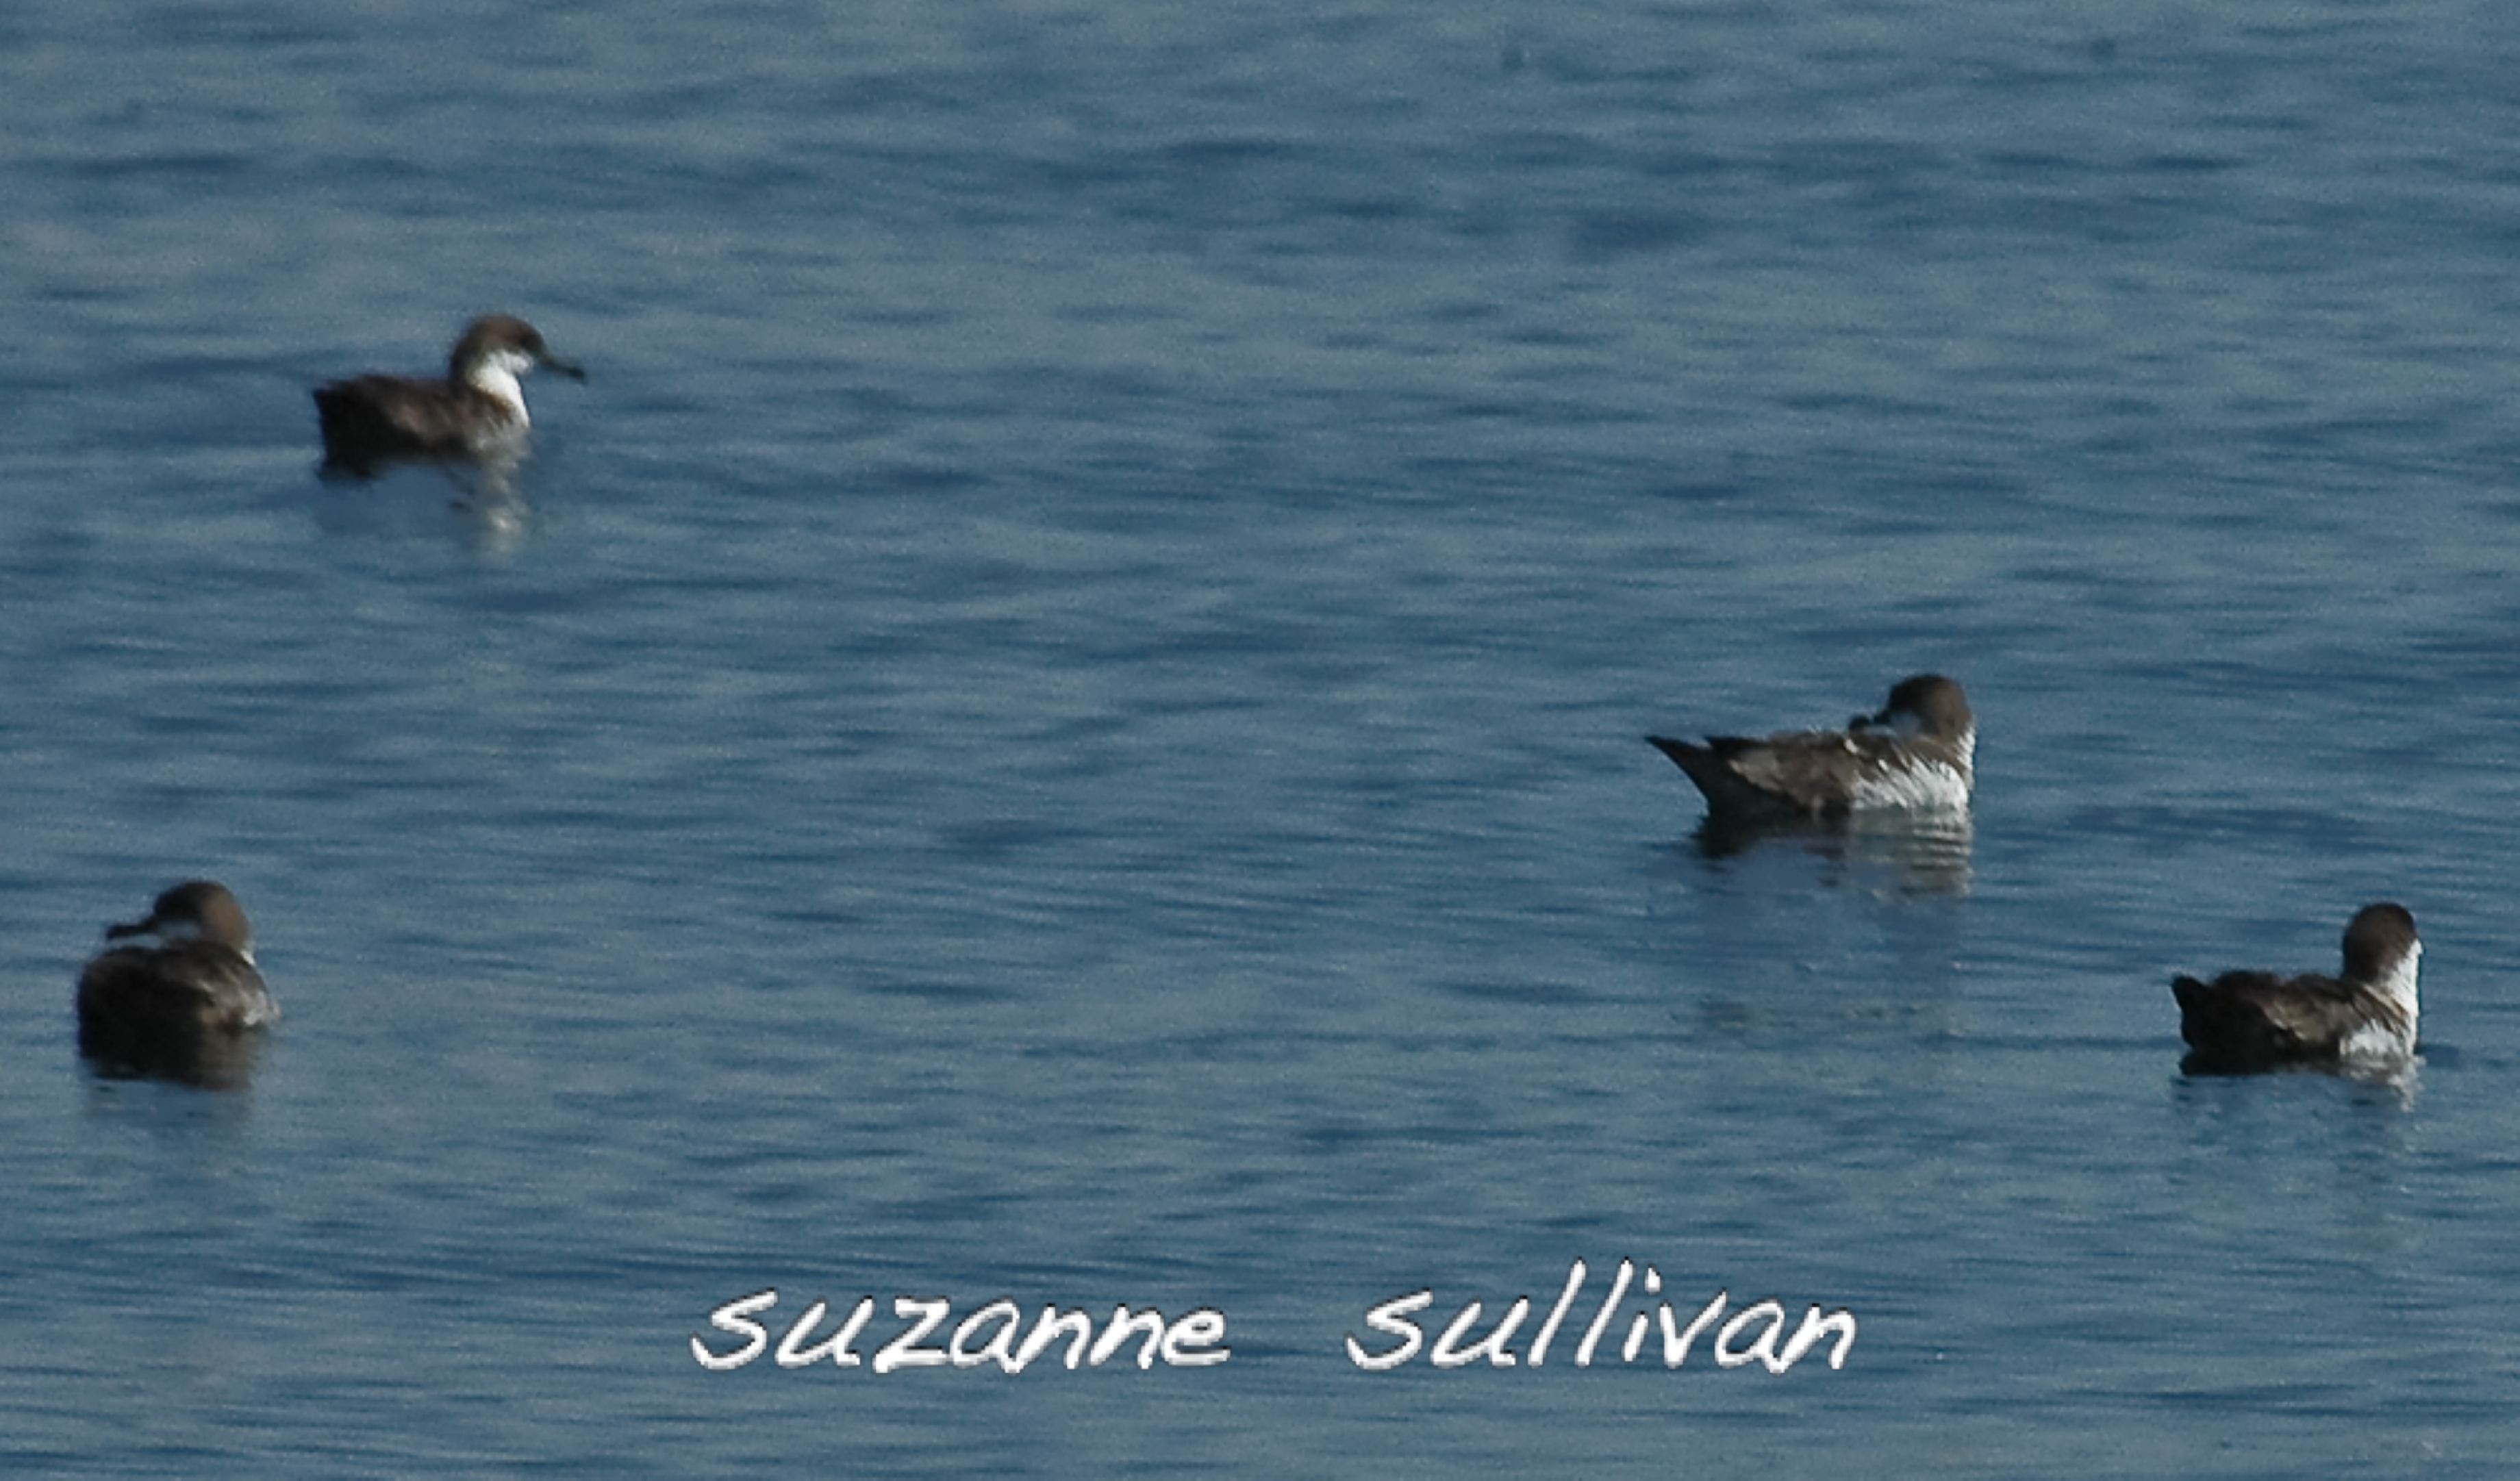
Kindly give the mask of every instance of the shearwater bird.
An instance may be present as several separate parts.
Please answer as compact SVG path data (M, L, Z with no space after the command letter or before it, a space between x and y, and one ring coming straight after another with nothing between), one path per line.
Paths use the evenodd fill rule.
M1714 736L1701 744L1656 736L1646 737L1689 777L1707 798L1710 820L1743 821L1793 816L1833 819L1858 810L1900 808L1966 808L1973 789L1974 719L1960 685L1942 675L1920 674L1899 681L1878 713L1855 716L1844 731L1783 732L1761 739Z
M2207 982L2182 974L2171 984L2182 1010L2182 1034L2191 1050L2182 1067L2193 1074L2245 1073L2296 1065L2344 1068L2384 1067L2409 1059L2415 1049L2418 1017L2417 969L2421 947L2412 916L2399 904L2369 904L2357 913L2344 933L2341 977L2311 973L2285 978L2267 971L2229 970Z
M85 965L78 982L76 1004L81 1053L111 1069L193 1080L217 1080L235 1063L240 1039L278 1018L279 1010L255 965L248 919L229 890L214 881L196 879L173 886L158 895L148 918L108 927L109 943L155 936L157 943L112 946Z
M454 347L443 379L370 374L325 384L312 391L319 412L327 468L364 475L395 460L479 461L516 452L530 423L518 378L539 366L583 381L583 368L552 355L536 329L513 315L493 314L473 320Z

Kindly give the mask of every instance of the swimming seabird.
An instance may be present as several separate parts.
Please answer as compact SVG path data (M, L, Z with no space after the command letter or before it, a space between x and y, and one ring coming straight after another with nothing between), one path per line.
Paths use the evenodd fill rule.
M76 1002L81 1053L113 1069L202 1079L230 1058L240 1037L278 1019L279 1010L253 962L250 926L234 896L217 882L196 879L173 886L158 896L147 919L107 928L108 942L154 936L158 943L112 946L87 964L79 979Z
M1817 818L1840 817L1852 811L1890 808L1965 808L1973 788L1974 719L1959 684L1939 674L1920 674L1899 681L1878 713L1855 716L1845 731L1785 732L1759 739L1714 736L1701 744L1656 736L1646 738L1682 768L1707 797L1710 819L1745 820L1800 815Z
M539 366L583 381L583 368L552 355L538 331L520 319L501 313L474 319L452 349L445 379L370 374L322 385L312 392L319 413L328 468L364 475L388 460L477 460L514 450L530 424L518 378Z
M2172 982L2182 1012L2182 1035L2192 1050L2182 1065L2188 1074L2244 1073L2294 1065L2342 1067L2382 1066L2410 1057L2415 1048L2418 1016L2417 966L2421 949L2412 916L2400 905L2385 902L2367 905L2357 913L2344 933L2342 977L2304 973L2287 979L2265 971L2228 970L2207 983L2182 974Z

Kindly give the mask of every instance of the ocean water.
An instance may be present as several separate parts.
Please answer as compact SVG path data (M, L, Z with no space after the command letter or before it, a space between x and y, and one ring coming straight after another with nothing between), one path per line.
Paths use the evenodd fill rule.
M2429 4L1320 6L81 5L33 0L0 17L0 827L2 1461L13 1474L1393 1474L2501 1475L2520 1434L2520 1012L2515 433L2520 24L2492 7ZM1834 724L1924 668L1961 677L1981 718L1978 802L1966 830L1879 827L1702 849L1697 797L1642 736ZM74 1053L69 991L102 927L191 875L237 889L286 1015L233 1090L99 1077ZM2404 1082L2181 1076L2174 971L2331 968L2346 917L2371 899L2404 901L2425 930L2425 1062ZM433 362L472 313L520 312L592 378L529 382L537 446L513 503L415 469L365 485L319 479L309 385ZM988 1341L991 1307L1221 1313L1225 1361L876 1369L901 1296ZM1714 1297L1853 1316L1844 1363L1662 1363L1658 1304L1685 1325ZM1472 1342L1523 1296L1522 1360L1578 1260L1586 1279L1544 1362L1437 1368L1433 1340L1473 1300ZM782 1366L773 1349L815 1301L823 1336L867 1297L860 1365ZM1425 1350L1384 1371L1372 1310L1422 1290ZM714 1314L775 1290L755 1358ZM1634 1281L1574 1361L1622 1260Z

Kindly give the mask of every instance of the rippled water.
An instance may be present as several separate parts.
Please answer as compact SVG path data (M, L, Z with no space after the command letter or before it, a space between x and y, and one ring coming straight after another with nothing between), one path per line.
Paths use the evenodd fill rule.
M22 1472L697 1474L798 1466L880 1473L1402 1473L2498 1474L2513 1444L2514 965L2513 370L2514 25L2490 10L2245 4L2235 7L1589 6L1191 13L1163 7L22 7L1 22L0 634L7 1183L0 1455ZM1642 736L1836 723L1921 668L1961 676L1981 716L1980 800L1966 831L1888 826L1703 849L1695 795ZM240 1092L97 1078L74 1055L69 988L100 928L193 874L236 887L286 1012ZM2426 1061L2409 1083L2182 1078L2169 975L2239 965L2327 969L2354 907L2401 899L2425 928ZM422 470L360 486L316 478L311 383L435 362L468 314L522 312L593 379L531 383L538 447L510 518ZM896 1333L895 1295L985 1307L1223 1312L1225 1364L972 1370L698 1364L743 1345L709 1314L769 1289L768 1345L810 1304L878 1299L863 1356ZM1692 1316L1715 1296L1857 1317L1842 1369L1617 1356L1631 1314ZM1542 1366L1361 1369L1370 1309L1423 1288L1427 1343L1464 1304L1532 1299L1521 1355L1579 1259L1588 1279ZM1622 1259L1634 1278L1587 1368L1572 1355Z

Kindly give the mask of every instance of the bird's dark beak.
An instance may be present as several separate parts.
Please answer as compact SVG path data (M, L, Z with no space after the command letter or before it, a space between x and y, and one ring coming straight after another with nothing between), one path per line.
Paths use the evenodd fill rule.
M580 365L546 352L538 356L538 363L542 368L580 381L586 381L586 373Z
M112 924L106 929L105 938L109 941L155 934L157 929L155 917L148 920L132 922Z

